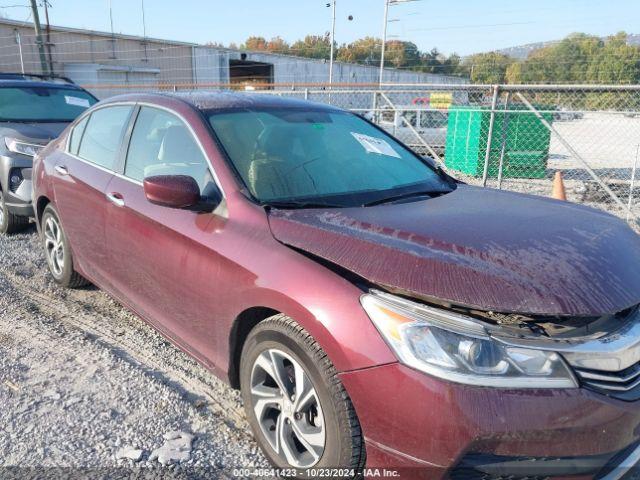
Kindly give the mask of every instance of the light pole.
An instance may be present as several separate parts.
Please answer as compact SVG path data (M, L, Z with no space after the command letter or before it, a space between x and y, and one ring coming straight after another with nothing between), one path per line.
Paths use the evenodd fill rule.
M24 75L25 71L24 62L22 46L20 33L18 29L17 28L13 31L15 32L16 41L18 45L19 51L20 61L21 67L21 71Z
M110 25L111 37L111 41L112 53L111 58L114 59L116 58L116 42L114 32L113 17L112 4L112 0L108 0L109 15Z
M388 13L390 5L394 5L402 3L406 3L421 0L384 0L385 4L383 24L383 30L381 52L380 68L379 79L379 84L381 85L383 81L385 51L387 35Z
M331 45L330 46L330 53L329 76L329 85L333 84L332 83L333 77L334 50L334 38L335 34L336 14L336 0L332 0L332 26L330 38Z
M381 51L380 69L379 76L379 85L381 86L383 81L384 65L385 51L387 32L388 17L388 13L389 5L391 0L384 0L385 4L384 12L383 27L383 31Z
M145 40L146 42L146 30L145 11L144 0L141 0L142 21L143 31L143 37Z

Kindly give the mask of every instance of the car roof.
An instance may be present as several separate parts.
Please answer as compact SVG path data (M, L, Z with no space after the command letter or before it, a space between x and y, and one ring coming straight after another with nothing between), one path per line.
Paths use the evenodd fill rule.
M0 78L0 88L40 87L53 88L67 89L72 90L84 90L77 85L70 83L61 83L50 81L36 81L28 80L8 79L4 79Z
M222 91L215 92L193 92L128 94L111 97L103 103L124 101L135 102L135 101L157 103L161 105L169 98L177 99L189 104L195 108L202 111L255 109L268 108L297 109L310 109L328 111L340 111L340 109L329 105L316 103L293 98L281 97L275 94L256 94Z

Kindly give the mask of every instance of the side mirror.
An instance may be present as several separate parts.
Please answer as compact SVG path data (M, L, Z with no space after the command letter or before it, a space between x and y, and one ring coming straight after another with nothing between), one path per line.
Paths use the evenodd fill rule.
M173 208L185 209L196 206L201 201L200 189L195 179L189 176L183 175L159 175L145 178L143 183L144 193L149 202L158 205Z

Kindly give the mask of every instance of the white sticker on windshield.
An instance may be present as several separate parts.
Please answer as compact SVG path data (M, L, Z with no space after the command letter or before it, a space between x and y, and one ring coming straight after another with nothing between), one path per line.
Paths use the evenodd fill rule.
M364 147L367 152L380 154L393 157L402 158L393 148L390 144L383 139L362 134L353 132L351 132L352 136Z
M88 99L76 97L69 96L65 96L65 100L67 104L77 106L88 108L90 105Z

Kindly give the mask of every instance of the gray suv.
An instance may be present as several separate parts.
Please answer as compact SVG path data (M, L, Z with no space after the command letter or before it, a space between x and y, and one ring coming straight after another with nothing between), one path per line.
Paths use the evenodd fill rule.
M87 108L97 102L96 98L67 78L46 76L0 73L0 233L14 233L28 225L29 217L33 216L31 180L33 158L50 141L58 136L66 127L72 121Z

